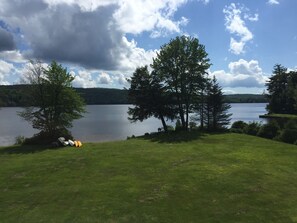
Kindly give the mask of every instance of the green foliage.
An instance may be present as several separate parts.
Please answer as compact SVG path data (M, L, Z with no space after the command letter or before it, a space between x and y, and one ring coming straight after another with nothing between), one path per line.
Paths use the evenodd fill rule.
M128 97L128 90L122 89L96 88L73 88L84 100L87 105L108 104L130 104ZM33 104L30 100L30 85L21 84L23 85L0 85L0 107L21 107L31 105ZM263 95L255 95L239 94L234 95L224 95L224 101L228 103L267 103L267 98Z
M34 139L27 141L29 142L41 139L40 142L44 141L45 142L55 140L57 135L67 132L67 128L71 127L73 120L81 118L84 111L84 103L80 96L72 89L71 82L75 79L67 71L65 68L53 61L47 69L43 68L40 62L32 63L31 71L29 72L27 77L29 82L31 85L31 100L35 107L27 107L23 112L19 113L21 117L32 124L32 127L41 131L38 135L33 137Z
M294 143L297 141L297 121L295 120L289 120L285 125L284 129L281 131L279 139L284 142L293 144Z
M175 100L173 104L175 105L173 112L177 115L181 122L183 130L187 130L189 126L189 115L194 109L193 105L199 96L200 92L203 88L205 83L205 75L207 74L207 70L210 66L209 60L204 46L200 44L198 39L184 36L181 36L171 40L168 44L163 45L158 53L156 58L153 59L153 63L151 66L154 70L155 74L159 77L160 81L168 93Z
M99 88L74 88L75 92L76 90L84 100L87 105L106 104L129 104L128 97L128 91L123 89L119 89Z
M242 129L243 130L248 124L243 121L239 120L240 121L235 121L231 126L232 129Z
M179 131L183 130L182 124L180 120L178 118L175 125L175 131Z
M258 136L270 139L272 139L278 136L280 129L280 128L277 122L273 120L274 121L269 121L268 123L261 126L257 134Z
M239 120L240 121L235 121L231 126L231 127L230 131L234 133L244 133L245 129L248 125L248 124L243 121Z
M269 104L267 105L267 109L269 113L290 114L297 114L297 105L296 107L297 102L295 93L297 88L297 71L292 71L288 72L287 69L279 64L274 66L273 74L274 74L266 85L268 92L267 98L268 97Z
M24 136L19 136L15 137L15 145L20 145L24 144L24 143L26 139Z
M161 84L159 78L153 73L150 74L147 66L137 68L132 77L127 81L130 83L130 87L128 91L128 95L130 100L134 107L129 107L128 113L129 115L129 120L133 122L142 121L152 116L156 117L162 121L163 129L167 132L167 126L165 120L165 118L173 119L175 115L172 109L171 97L165 90L165 89Z
M202 104L204 112L204 123L206 126L208 130L217 130L225 128L226 126L230 124L231 116L232 114L227 113L230 108L230 104L224 102L224 98L223 96L222 89L217 82L215 76L212 80L208 80L208 82L206 86L205 99L204 98L205 103Z
M244 129L244 133L249 134L247 135L252 135L256 136L257 135L259 130L260 130L261 124L257 122L252 122L248 123L246 127Z
M225 102L230 103L266 103L268 102L267 97L263 94L231 94L229 95L224 95L224 98Z

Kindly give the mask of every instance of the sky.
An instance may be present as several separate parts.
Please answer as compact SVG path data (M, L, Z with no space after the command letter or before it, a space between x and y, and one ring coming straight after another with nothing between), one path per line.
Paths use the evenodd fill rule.
M30 60L41 60L46 66L54 60L66 67L69 73L74 76L73 86L87 88L93 87L114 88L128 88L127 78L131 77L137 67L151 64L161 46L178 36L185 35L197 38L204 46L212 65L208 71L210 76L215 76L226 94L237 93L246 93L261 94L265 89L265 84L270 76L275 64L280 64L292 70L297 70L297 0L142 0L0 0L0 85L20 84L23 78L28 72Z

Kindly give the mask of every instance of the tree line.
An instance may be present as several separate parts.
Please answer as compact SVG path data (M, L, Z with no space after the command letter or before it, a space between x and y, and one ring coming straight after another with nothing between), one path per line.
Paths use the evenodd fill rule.
M73 88L83 99L86 105L91 105L114 104L132 104L129 100L128 93L128 89L120 89L98 88ZM21 84L23 85L4 85L0 86L0 107L24 107L32 104L32 101L30 99L30 85ZM261 94L232 94L228 95L224 95L224 101L228 103L267 103L268 101L265 95Z
M164 131L168 131L166 120L176 120L180 125L180 129L184 130L188 130L191 123L199 123L200 127L215 130L223 128L229 124L231 114L227 113L230 105L224 101L222 90L215 77L210 78L207 71L211 65L204 46L200 44L198 39L185 36L181 36L171 40L168 44L163 45L155 58L153 58L153 62L150 67L146 66L137 68L129 80L130 86L128 90L129 99L135 107L130 107L128 112L131 122L142 121L152 116L161 120Z

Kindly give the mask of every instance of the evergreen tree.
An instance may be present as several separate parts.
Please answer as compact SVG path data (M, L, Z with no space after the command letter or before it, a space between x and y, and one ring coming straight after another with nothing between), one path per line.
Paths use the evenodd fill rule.
M172 108L171 98L162 86L158 77L155 73L150 74L147 66L143 67L137 68L132 77L127 81L130 83L130 87L128 90L128 94L130 101L135 107L129 107L128 113L129 115L129 120L133 122L142 121L152 116L153 116L161 120L164 130L167 131L166 118L173 119L174 115Z
M231 116L232 114L227 112L231 107L231 105L227 103L224 102L224 97L222 91L222 89L217 82L216 78L215 77L207 83L206 100L204 104L204 122L208 130L216 130L224 128L228 125L230 124Z
M297 87L297 72L295 71L288 72L287 69L279 64L274 65L273 75L270 79L266 85L267 87L268 93L267 97L269 102L266 109L267 109L269 113L290 114L297 114L296 106L295 91Z

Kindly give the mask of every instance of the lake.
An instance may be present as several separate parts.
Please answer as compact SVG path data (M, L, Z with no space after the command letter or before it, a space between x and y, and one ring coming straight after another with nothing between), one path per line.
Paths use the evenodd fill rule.
M152 132L157 131L158 127L161 127L161 122L155 118L151 118L142 122L130 123L128 119L127 113L129 105L90 105L86 107L87 112L82 119L74 121L73 126L71 130L74 137L84 142L94 142L105 141L122 140L127 138L127 136L138 135L142 135L147 132ZM0 108L0 146L12 145L15 141L15 137L20 136L30 137L37 132L25 121L20 118L17 114L18 111L22 111L22 108L16 107L11 108ZM246 122L257 121L265 121L258 116L266 113L265 107L266 103L241 103L239 104L231 104L230 113L233 113L231 122L241 120Z

